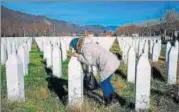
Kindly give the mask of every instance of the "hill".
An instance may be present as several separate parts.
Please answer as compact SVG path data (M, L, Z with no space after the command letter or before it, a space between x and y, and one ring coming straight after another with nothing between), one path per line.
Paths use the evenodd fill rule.
M102 32L110 30L108 28L103 26L97 25L90 25L82 26L64 21L52 19L45 16L39 15L38 16L20 12L21 11L15 11L7 8L3 6L1 6L1 12L2 30L2 36L41 36L48 35L46 36L61 35L70 35L73 33L81 33L87 30L93 31L95 34L100 35Z

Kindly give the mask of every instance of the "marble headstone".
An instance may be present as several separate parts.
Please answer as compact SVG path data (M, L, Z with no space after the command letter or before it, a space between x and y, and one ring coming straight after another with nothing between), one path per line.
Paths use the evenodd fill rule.
M62 62L61 57L61 51L59 47L58 46L54 46L52 54L53 58L52 57L53 63L52 61L53 65L53 67L52 65L53 69L52 67L53 75L59 78L62 76L62 64L61 60Z
M177 74L177 64L178 54L177 50L173 47L172 47L169 52L169 54L167 64L167 74L168 78L167 83L170 84L176 84Z
M25 100L24 85L23 69L23 67L22 63L20 59L16 53L17 52L13 52L12 55L10 55L6 63L6 75L7 89L8 99L14 101Z
M135 72L136 66L135 68L136 64L136 55L134 49L131 47L128 53L128 63L127 76L127 80L130 82L134 83L135 81Z
M22 63L23 67L23 72L24 76L27 75L28 75L28 65L27 58L28 58L25 52L25 50L23 46L21 46L18 50L18 55Z
M135 91L135 110L140 110L147 109L149 108L150 100L150 93L151 77L151 67L149 62L146 56L145 55L141 55L141 57L140 57L137 65L136 80L135 86L136 90Z
M168 59L168 55L170 48L171 50L171 43L169 42L167 42L166 51L166 63Z
M77 106L81 106L81 105L83 101L83 73L81 63L79 62L78 61L76 57L71 57L70 61L68 65L68 97L69 105L72 106L72 105L75 106L73 105Z

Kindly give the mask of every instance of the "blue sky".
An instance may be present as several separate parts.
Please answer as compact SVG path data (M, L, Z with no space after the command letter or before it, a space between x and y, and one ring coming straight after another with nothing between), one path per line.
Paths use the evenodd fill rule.
M158 19L162 17L167 9L172 8L178 12L179 12L179 2L126 2L104 2L100 1L102 2L2 2L2 5L11 9L18 11L24 12L35 15L43 15L47 17L59 20L62 20L77 24L84 25L102 25L106 26L113 25L115 26L128 24L131 23L139 23L146 20L153 19Z

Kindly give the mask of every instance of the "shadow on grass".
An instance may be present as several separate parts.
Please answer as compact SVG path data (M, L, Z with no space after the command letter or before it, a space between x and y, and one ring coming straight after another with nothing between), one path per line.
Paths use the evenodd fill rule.
M161 61L165 61L166 59L163 57L159 57L160 62Z
M120 76L125 80L127 80L127 76L124 74L126 73L124 73L119 69L117 69L114 73Z
M58 97L61 102L65 105L67 104L68 98L68 88L67 90L68 85L68 81L63 79L51 76L51 77L46 78L47 83L48 81L48 86L49 90L55 92L55 93Z
M40 57L43 58L43 54L40 54Z
M45 60L42 60L41 63L43 63L45 66L47 64Z
M46 67L45 66L45 70L47 74L47 75L52 76L53 74L51 69Z
M86 90L84 91L84 95L91 99L92 99L97 103L101 105L104 105L104 100L103 96L100 95L94 91L90 91ZM123 107L125 106L128 108L133 109L134 107L134 103L131 103L131 102L127 105L126 106L127 103L126 104L127 101L122 97L118 95L117 94L116 99L117 99L119 104Z
M84 91L84 95L91 99L92 99L97 103L101 105L102 105L104 101L103 102L103 97L97 93L93 91L89 91L85 89Z
M157 79L163 82L165 82L166 81L164 77L160 71L160 69L159 71L156 67L152 66L152 77L155 79Z
M115 54L119 60L122 60L122 57L119 53L115 53Z

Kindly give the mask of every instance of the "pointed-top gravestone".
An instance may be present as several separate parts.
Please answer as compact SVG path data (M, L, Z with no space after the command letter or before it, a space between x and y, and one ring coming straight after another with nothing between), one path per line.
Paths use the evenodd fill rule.
M71 58L68 65L68 97L69 105L72 106L81 106L81 105L83 102L83 73L81 63L79 62L78 61L76 57L71 57Z
M147 40L144 46L144 53L147 58L148 58L148 53L149 49L148 42Z
M67 51L66 44L64 40L61 40L61 44L62 56L63 61L65 61L67 58Z
M136 66L135 68L136 64L135 62L136 60L136 55L134 49L131 47L128 53L128 63L127 76L127 80L130 82L134 83L135 81L135 70Z
M28 50L31 51L32 41L30 38L27 42L28 46Z
M47 64L47 68L51 68L52 66L52 45L49 43L48 42L46 49L46 55L47 61L46 59Z
M53 66L51 67L53 67L52 72L53 70L53 75L59 78L62 76L62 65L61 54L61 50L60 49L57 45L53 47L53 52L52 53L53 59L52 57L53 63L52 61Z
M179 54L179 44L177 40L175 41L175 49L177 50L177 54ZM178 56L178 55L177 55Z
M13 51L12 55L10 55L6 63L6 75L7 89L8 99L14 101L25 100L24 89L24 85L23 70L23 66L21 61L15 51L14 53Z
M12 51L12 47L11 42L8 41L7 44L7 51L8 57L11 55Z
M1 64L5 64L7 59L7 53L6 48L4 43L1 43Z
M130 46L127 45L125 48L123 54L124 52L124 57L123 60L124 58L124 63L127 64L128 60L128 51L129 53Z
M29 56L29 50L26 43L24 44L23 45L24 49L27 59L26 57L27 61L28 65L30 61Z
M23 46L21 46L18 51L18 55L22 63L23 67L23 73L25 75L23 76L28 75L28 65L27 58L28 58L25 52L25 50Z
M49 47L46 45L48 44L45 40L43 43L43 59L47 59L47 49L45 48Z
M175 47L179 48L179 43L176 39L175 43Z
M152 54L153 48L153 42L154 41L150 40L150 54Z
M178 54L177 50L173 47L172 47L169 52L167 64L167 71L168 81L167 79L168 84L176 84L177 74L177 64Z
M141 55L143 51L143 42L141 40L139 43L139 47L138 50L139 48L138 52L139 50L138 54Z
M140 110L147 109L149 108L150 100L150 91L151 75L151 67L149 62L145 55L141 55L141 57L139 59L137 66L136 82L135 89L136 87L135 94L135 110Z
M12 53L15 52L16 52L15 42L12 42Z
M166 48L166 63L168 60L168 55L169 51L171 48L171 44L168 40Z
M158 60L158 45L155 43L153 46L152 56L152 60L153 62L157 62Z

